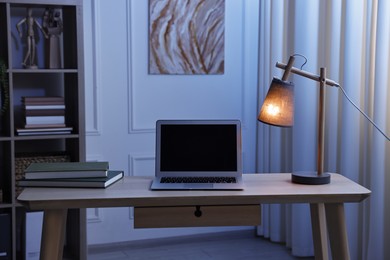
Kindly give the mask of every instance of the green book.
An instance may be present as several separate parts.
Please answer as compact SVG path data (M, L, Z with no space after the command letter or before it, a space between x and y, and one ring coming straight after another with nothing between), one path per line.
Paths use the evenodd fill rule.
M119 180L123 178L125 172L119 171L109 170L106 177L88 178L74 178L52 179L23 179L18 182L18 186L25 187L61 187L84 188L105 188Z
M51 163L31 163L25 170L25 179L43 179L72 178L85 178L102 177L106 177L109 166L109 162L53 162Z

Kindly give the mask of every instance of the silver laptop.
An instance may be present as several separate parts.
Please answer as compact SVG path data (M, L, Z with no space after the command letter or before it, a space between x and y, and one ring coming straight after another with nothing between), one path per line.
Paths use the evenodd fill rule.
M159 120L156 124L156 176L151 185L151 190L173 190L178 189L183 190L190 189L209 190L213 189L224 190L243 190L242 173L241 125L239 120Z

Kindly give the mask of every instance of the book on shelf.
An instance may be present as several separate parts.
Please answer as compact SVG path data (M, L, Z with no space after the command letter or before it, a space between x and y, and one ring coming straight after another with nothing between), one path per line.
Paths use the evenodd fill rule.
M22 102L24 109L29 110L37 110L56 109L65 109L65 101L64 97L56 96L37 96L35 97L22 97Z
M64 97L60 96L23 96L22 98L22 102L27 103L57 103L59 104L64 103Z
M123 178L124 174L123 171L119 171L109 170L106 177L88 178L75 178L53 179L23 179L18 182L18 185L22 187L62 187L83 188L105 188L109 186L119 180Z
M68 127L64 124L30 124L32 125L27 124L23 126L25 127L24 128L28 129L41 128L61 128Z
M22 130L19 127L16 131L18 135L45 135L50 134L55 135L66 134L70 134L72 130L66 129L51 129L54 128L66 128L65 117L65 102L64 97L56 96L26 96L22 98L23 111L24 117L24 128L29 129L36 128L34 129L42 128L39 130L30 131L26 130Z
M24 109L29 110L34 110L51 109L65 109L65 105L63 104L53 104L47 105L36 104L32 105L26 105L25 104Z
M73 129L73 127L67 127L65 126L61 127L57 127L54 125L56 127L42 127L24 128L16 128L17 132L31 132L48 131L72 131Z
M61 115L63 116L26 116L25 118L25 122L27 125L42 124L65 124L65 116Z
M71 131L46 131L48 132L42 131L38 131L40 132L22 132L17 134L20 136L29 136L36 135L34 136L41 135L64 135L71 134Z
M31 163L24 171L25 175L25 179L48 179L71 178L86 178L103 177L107 177L107 172L109 168L109 162L53 162L46 163Z
M18 135L42 135L61 134L71 134L73 127L67 127L63 126L65 127L52 127L32 128L17 128L16 131Z
M40 109L32 110L26 109L28 110L24 110L25 117L26 116L64 116L65 114L65 109Z

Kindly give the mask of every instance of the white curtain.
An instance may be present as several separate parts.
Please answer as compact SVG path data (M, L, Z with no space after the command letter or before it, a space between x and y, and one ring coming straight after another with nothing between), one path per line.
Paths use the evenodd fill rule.
M277 61L287 63L289 56L296 53L306 56L308 61L303 69L319 75L319 67L327 67L327 77L340 83L354 102L362 109L389 135L390 127L390 0L261 0L260 6L259 93L259 108L264 99L273 76L280 77L284 72L274 66ZM385 241L390 241L390 148L390 144L349 102L338 88L327 87L326 92L325 155L325 171L339 173L372 190L371 196L362 203L346 204L346 218L351 255L351 259L390 259L390 245ZM295 126L291 129L282 129L258 123L257 172L289 172L297 170L316 170L316 147L318 83L296 75L291 75L289 80L295 82ZM296 204L294 205L264 205L262 225L258 227L258 233L274 241L285 242L295 256L308 256L314 254L311 232L309 205ZM305 61L297 56L294 67L300 67Z

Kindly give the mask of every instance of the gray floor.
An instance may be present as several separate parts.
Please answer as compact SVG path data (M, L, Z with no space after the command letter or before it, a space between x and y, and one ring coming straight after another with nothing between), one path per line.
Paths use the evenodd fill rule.
M252 259L263 260L269 259L280 260L300 259L311 260L315 258L298 258L291 256L290 250L281 244L273 243L266 239L254 236L254 231L250 230L238 231L201 235L188 236L163 239L158 239L139 241L118 245L108 245L96 247L97 246L89 247L88 260L122 260L126 259L139 260L153 259L157 260L196 260L211 259L230 260L243 259L248 260Z

